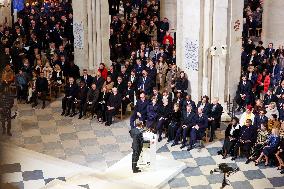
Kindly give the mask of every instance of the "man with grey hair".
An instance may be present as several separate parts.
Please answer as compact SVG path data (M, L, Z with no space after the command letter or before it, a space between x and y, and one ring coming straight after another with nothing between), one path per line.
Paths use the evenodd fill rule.
M195 125L196 125L197 116L195 112L192 109L192 107L189 103L186 107L186 111L183 111L181 120L181 124L177 131L175 139L172 145L173 146L177 145L180 138L182 135L182 146L180 147L181 149L185 147L187 143L187 136L190 129L192 127Z
M117 112L121 105L121 99L122 101L121 94L119 94L117 88L113 88L112 91L112 93L109 98L107 104L107 109L105 113L106 117L106 121L105 125L108 126L110 126L112 123L112 118Z

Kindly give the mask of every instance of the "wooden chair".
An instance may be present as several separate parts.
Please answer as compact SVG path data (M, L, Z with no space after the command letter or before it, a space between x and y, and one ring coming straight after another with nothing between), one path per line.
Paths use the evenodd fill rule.
M263 28L256 28L256 35L257 37L261 37L262 29Z

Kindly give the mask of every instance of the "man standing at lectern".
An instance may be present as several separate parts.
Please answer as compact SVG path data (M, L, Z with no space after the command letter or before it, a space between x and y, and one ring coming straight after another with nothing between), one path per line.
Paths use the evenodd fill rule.
M129 131L130 135L133 140L132 145L133 152L132 157L132 167L133 173L137 173L142 171L138 169L137 164L140 155L142 150L143 144L143 135L142 131L143 123L141 122L139 122L136 126Z

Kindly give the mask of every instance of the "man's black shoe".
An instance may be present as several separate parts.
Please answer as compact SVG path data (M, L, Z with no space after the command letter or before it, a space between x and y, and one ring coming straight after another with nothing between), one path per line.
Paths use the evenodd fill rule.
M171 147L175 146L176 145L178 144L175 142L173 143L172 143Z
M8 136L12 136L11 132L8 132L7 134Z
M179 148L182 149L187 146L185 144L181 144L183 145Z
M138 173L142 171L138 169L137 170L133 170L133 173Z
M191 145L188 149L187 147L187 151L189 151L193 149L193 147Z
M218 151L217 152L218 155L222 155L222 150L220 150Z
M82 114L81 116L80 114L78 119L81 119L82 118Z
M64 116L65 115L65 111L64 110L61 114L61 116Z
M249 159L247 159L245 163L245 164L249 164L251 160Z

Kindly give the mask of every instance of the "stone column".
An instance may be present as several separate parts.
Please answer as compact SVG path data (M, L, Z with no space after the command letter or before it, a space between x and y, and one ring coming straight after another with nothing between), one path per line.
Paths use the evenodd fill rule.
M226 78L227 82L226 89L227 87L227 92L231 97L232 100L235 96L235 94L239 80L240 80L241 68L241 54L242 40L243 20L243 16L242 11L244 7L244 2L242 1L229 0L228 13L229 22L228 27L228 61L226 69L226 74L227 72Z
M160 3L160 16L162 20L165 17L167 17L169 21L170 27L170 31L172 31L176 30L177 24L177 1L180 1L178 0L161 0Z
M263 6L263 11L264 9L263 16L263 28L262 39L264 43L264 45L268 45L269 42L273 42L276 49L279 45L283 45L284 43L284 18L283 20L284 14L283 8L284 6L284 1L282 0L265 0Z
M85 4L79 0L73 0L74 18L74 23L82 23L84 28L84 33L83 31L84 39L84 44L83 48L75 48L75 63L81 68L86 68L90 70L97 70L100 63L103 62L109 64L110 60L109 37L109 25L108 2L104 0L87 0Z
M177 65L183 70L184 70L189 80L189 88L188 92L192 95L192 99L195 101L199 100L202 90L202 77L199 75L202 75L202 70L200 70L200 62L202 55L202 51L200 47L202 47L202 42L199 37L202 36L201 32L201 4L200 0L177 0L177 18L178 16L177 25Z
M227 61L227 57L225 51L222 50L222 47L226 47L227 41L227 16L228 0L214 0L213 26L213 46L217 47L216 55L212 57L212 68L211 89L211 99L214 97L219 97L220 103L223 103L225 99L225 69Z
M73 11L73 18L74 34L76 29L75 25L78 25L83 26L83 32L78 36L84 37L80 40L83 40L83 47L81 48L76 48L75 46L74 53L74 58L75 64L79 66L80 69L87 68L91 69L90 68L88 60L89 60L89 56L88 48L90 48L88 44L89 37L88 32L88 13L87 4L89 3L84 3L80 0L74 0L72 1ZM76 37L76 35L73 36Z

